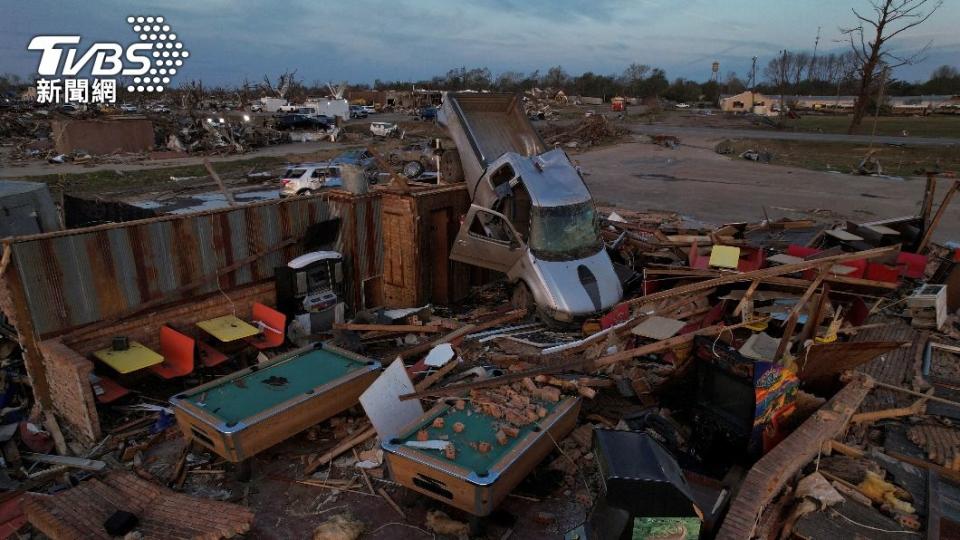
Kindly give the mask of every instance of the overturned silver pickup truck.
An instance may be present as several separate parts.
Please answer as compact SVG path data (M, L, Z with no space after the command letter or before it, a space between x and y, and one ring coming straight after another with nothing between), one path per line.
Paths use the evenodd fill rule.
M456 144L472 203L451 252L451 259L503 272L514 285L513 304L519 307L535 307L542 315L559 322L569 322L611 307L622 299L622 287L600 235L593 200L579 172L561 149L548 150L525 115L519 96L508 94L461 94L447 93L437 121L446 127Z

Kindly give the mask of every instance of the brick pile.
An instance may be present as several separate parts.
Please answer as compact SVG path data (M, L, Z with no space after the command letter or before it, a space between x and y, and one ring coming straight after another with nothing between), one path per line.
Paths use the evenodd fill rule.
M74 488L52 495L30 493L25 496L23 508L31 524L53 540L83 538L112 539L102 525L115 511L122 510L135 514L139 520L137 529L144 539L220 539L246 533L249 529L255 514L245 507L230 503L200 499L177 493L125 471L116 471L100 479L94 477Z

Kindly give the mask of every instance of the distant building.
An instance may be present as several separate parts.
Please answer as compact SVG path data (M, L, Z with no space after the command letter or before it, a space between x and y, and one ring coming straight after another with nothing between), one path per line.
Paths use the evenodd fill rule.
M768 115L778 110L779 105L778 98L770 97L764 95L758 92L748 90L738 94L720 98L720 107L723 112L745 113L750 112L763 115Z

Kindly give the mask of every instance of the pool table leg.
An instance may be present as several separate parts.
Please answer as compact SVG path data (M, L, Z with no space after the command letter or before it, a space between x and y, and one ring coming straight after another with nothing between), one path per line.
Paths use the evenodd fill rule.
M253 458L251 457L236 463L236 468L234 472L234 479L239 482L246 483L251 480L253 471Z
M484 517L474 515L468 513L468 522L470 530L470 538L477 538L482 537L485 529L486 521Z

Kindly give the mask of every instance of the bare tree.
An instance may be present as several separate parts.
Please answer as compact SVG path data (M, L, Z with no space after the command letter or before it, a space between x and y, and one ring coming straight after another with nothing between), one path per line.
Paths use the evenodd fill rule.
M291 85L296 83L295 75L297 70L286 71L278 76L275 87L271 82L268 76L264 75L262 87L265 91L275 95L280 98L285 98L290 89Z
M859 82L853 117L847 133L853 133L861 123L866 112L869 97L879 74L885 68L894 68L921 60L929 47L929 43L917 53L907 56L899 56L892 53L886 45L892 39L898 35L925 22L942 6L943 0L869 0L874 13L872 18L864 17L855 9L851 10L860 23L855 27L841 29L849 38L855 57Z

